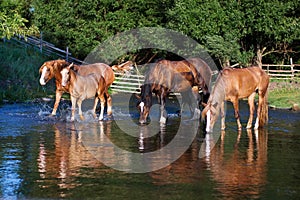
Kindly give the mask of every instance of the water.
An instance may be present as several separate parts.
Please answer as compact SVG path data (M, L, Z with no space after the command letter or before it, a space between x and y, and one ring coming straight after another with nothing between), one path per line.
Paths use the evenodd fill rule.
M175 111L171 113L168 123L165 127L156 126L154 120L152 129L134 123L138 120L133 112L125 113L122 98L114 97L114 120L106 120L101 123L88 118L88 122L74 123L68 122L67 117L70 113L67 108L70 105L62 105L62 116L55 118L45 117L51 110L51 103L35 103L6 105L0 108L0 198L7 199L56 199L60 198L79 199L244 199L300 199L300 158L299 154L300 140L300 113L282 110L269 110L269 124L267 128L257 132L244 130L238 133L231 106L227 107L226 132L222 133L216 144L209 155L199 159L199 151L202 144L209 140L204 138L200 127L191 145L179 159L162 169L145 173L127 173L110 168L99 161L99 157L113 159L112 145L105 141L100 146L94 141L100 141L106 136L120 148L137 153L144 153L153 152L165 147L174 139L179 128L180 120ZM241 103L242 125L246 125L248 111L245 103ZM135 130L137 138L123 132L127 122L133 116L134 121L127 124L129 130ZM130 162L130 158L125 154L117 158L126 164ZM190 122L185 122L185 129L189 127L194 128ZM158 161L152 165L160 165ZM172 151L168 154L172 158ZM147 134L152 136L147 138Z

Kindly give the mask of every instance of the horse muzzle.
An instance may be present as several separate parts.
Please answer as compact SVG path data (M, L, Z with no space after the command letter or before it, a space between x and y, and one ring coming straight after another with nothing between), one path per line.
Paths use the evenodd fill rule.
M39 84L43 86L46 85L46 81L45 80L41 78L39 81L41 83Z

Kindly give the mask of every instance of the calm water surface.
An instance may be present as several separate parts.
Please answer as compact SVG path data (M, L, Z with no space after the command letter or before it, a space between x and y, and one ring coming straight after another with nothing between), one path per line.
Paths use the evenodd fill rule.
M171 142L178 130L180 118L172 114L166 127L161 127L155 134L150 133L146 126L134 126L130 122L127 129L138 130L135 137L126 134L119 126L121 121L123 125L131 117L122 111L122 105L115 99L114 119L101 122L91 120L87 122L74 124L66 121L64 116L53 119L45 116L52 110L46 103L36 103L5 105L0 108L0 198L7 199L56 199L60 198L77 199L239 199L300 199L300 158L299 154L300 144L300 114L289 111L270 110L268 128L257 132L244 129L240 133L236 129L236 125L232 115L232 109L230 104L227 109L227 131L223 132L208 156L199 158L199 152L202 145L209 141L208 136L204 137L200 127L194 140L188 149L179 159L166 167L152 172L135 174L118 171L104 165L96 156L100 154L107 157L112 153L110 144L99 146L87 147L86 143L87 138L91 141L100 141L105 136L109 137L114 144L129 151L139 153L145 153L157 150ZM242 103L241 114L245 126L248 114L246 104ZM70 114L64 110L67 106L62 105L61 113ZM129 157L121 157L126 164ZM153 136L141 138L141 134Z

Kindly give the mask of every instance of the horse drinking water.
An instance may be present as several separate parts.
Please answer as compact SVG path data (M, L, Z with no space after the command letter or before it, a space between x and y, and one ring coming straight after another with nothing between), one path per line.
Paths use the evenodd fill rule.
M57 110L61 97L63 93L69 93L69 89L68 86L62 87L61 82L62 77L60 71L61 73L61 70L70 65L70 63L64 60L51 60L53 61L48 61L44 63L43 64L40 68L39 71L41 75L40 80L39 80L41 85L46 85L47 82L53 78L55 78L56 88L56 98L53 110L51 114L55 117ZM112 84L115 78L114 73L110 66L107 65L103 63L96 63L94 64L83 65L79 66L74 64L73 67L74 71L76 71L79 75L84 76L85 76L92 73L99 74L105 79L105 83L107 88ZM112 113L112 100L109 94L107 97L107 113L110 114Z
M213 89L211 93L207 104L202 113L202 118L207 117L207 122L206 131L211 132L219 114L221 113L221 129L224 130L225 128L225 120L224 101L231 101L233 104L235 115L239 131L242 127L240 120L239 109L238 102L239 104L239 99L248 98L248 102L250 111L250 114L246 128L249 129L252 127L253 115L255 108L254 102L256 91L258 94L259 98L258 102L257 115L255 126L255 129L264 126L268 119L267 91L269 82L269 77L263 70L258 67L247 67L249 68L238 69L226 68L220 72Z
M94 105L93 110L94 117L97 117L95 112L98 101L100 98L101 105L101 109L99 117L99 120L103 120L104 109L105 103L105 95L108 95L107 87L105 83L105 79L101 75L93 73L86 76L82 76L72 70L73 64L61 70L62 79L61 83L62 87L68 87L69 91L71 97L72 107L71 121L74 121L76 102L79 109L79 114L82 121L84 118L82 114L81 105L83 100L90 98L94 98L95 96L95 101Z
M161 60L154 65L146 75L145 78L144 84L141 88L141 93L139 97L140 101L138 104L138 108L140 113L139 121L141 124L146 123L152 104L152 92L157 96L160 107L160 123L165 124L167 118L167 114L165 110L165 104L167 96L172 92L180 92L182 95L184 101L185 99L190 106L195 108L194 115L200 113L199 106L198 90L192 90L192 87L196 86L201 88L206 93L208 93L208 84L199 72L199 71L189 60L177 61ZM204 61L197 63L204 66L196 66L199 68L205 67L206 68L210 68ZM192 61L196 63L197 59L195 59ZM196 103L192 101L196 99Z

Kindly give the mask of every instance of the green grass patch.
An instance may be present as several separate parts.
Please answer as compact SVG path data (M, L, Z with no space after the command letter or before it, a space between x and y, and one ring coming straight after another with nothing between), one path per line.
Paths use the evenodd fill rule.
M269 105L276 108L290 108L295 104L296 104L300 105L300 85L296 86L291 85L287 87L280 87L269 90L268 99Z
M50 84L43 88L39 83L39 69L43 62L50 59L49 57L45 57L39 52L29 47L22 47L15 45L11 43L6 43L0 42L0 86L0 103L7 102L22 102L36 98L48 96L49 94L53 94L55 89L54 84Z

